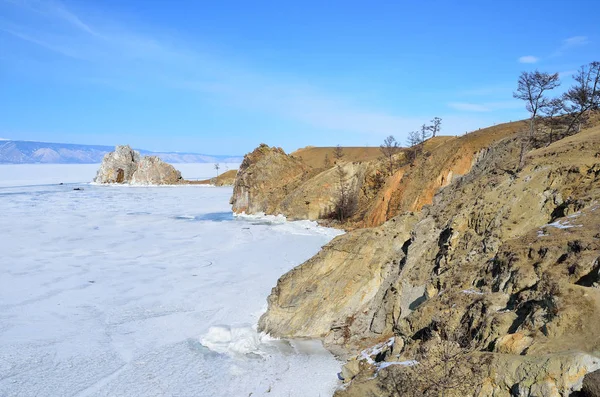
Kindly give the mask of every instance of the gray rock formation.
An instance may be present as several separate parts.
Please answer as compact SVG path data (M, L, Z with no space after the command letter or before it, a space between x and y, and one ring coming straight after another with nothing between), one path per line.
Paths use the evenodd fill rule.
M144 156L137 165L137 169L132 176L130 183L137 185L177 184L183 180L182 179L181 173L171 165L162 161L161 159L155 156Z
M106 154L93 182L104 184L116 183L121 184L153 185L176 184L183 182L180 172L176 170L173 166L164 162L159 158L155 156L150 156L140 157L140 154L127 145L116 146L115 151L110 153Z
M105 155L94 181L98 183L128 183L137 169L137 166L140 160L140 154L128 145L120 145L115 147L115 151Z
M600 370L598 370L593 372L589 373L584 377L582 390L581 391L581 396L588 397L600 397Z

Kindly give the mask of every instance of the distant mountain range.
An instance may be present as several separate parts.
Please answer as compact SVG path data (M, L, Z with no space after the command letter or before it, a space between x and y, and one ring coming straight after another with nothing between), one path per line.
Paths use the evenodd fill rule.
M8 140L0 140L0 164L15 164L36 163L59 164L69 164L100 163L105 154L114 150L114 146L87 145ZM196 153L162 152L154 152L137 149L143 155L154 155L159 157L164 161L170 163L239 163L243 160L242 156L207 155Z

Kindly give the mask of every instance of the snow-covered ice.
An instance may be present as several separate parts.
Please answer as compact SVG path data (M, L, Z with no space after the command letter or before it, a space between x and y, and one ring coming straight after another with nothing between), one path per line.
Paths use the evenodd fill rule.
M0 187L66 183L80 183L91 182L95 176L101 164L80 164L76 165L70 164L0 164ZM172 165L181 172L183 178L192 180L203 179L207 179L216 176L216 172L212 163L181 163ZM220 170L221 173L229 170L238 168L240 164L234 163L222 163Z
M340 364L315 341L279 341L256 333L255 324L266 307L266 297L281 275L313 255L339 232L321 228L310 222L288 222L257 217L232 217L228 203L232 188L211 188L199 186L131 188L83 185L46 185L0 188L0 396L261 396L329 396L335 390ZM30 180L17 175L13 180Z

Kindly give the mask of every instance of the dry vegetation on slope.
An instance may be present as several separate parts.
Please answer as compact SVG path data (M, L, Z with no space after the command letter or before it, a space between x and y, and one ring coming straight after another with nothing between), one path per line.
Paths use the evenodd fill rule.
M334 165L335 159L334 151L337 148L333 147L319 147L309 146L297 150L289 155L300 159L306 164L316 169L323 168L328 168ZM349 162L360 162L376 160L381 156L379 147L343 147L343 151L344 155L343 160ZM330 166L326 167L327 160L329 160Z

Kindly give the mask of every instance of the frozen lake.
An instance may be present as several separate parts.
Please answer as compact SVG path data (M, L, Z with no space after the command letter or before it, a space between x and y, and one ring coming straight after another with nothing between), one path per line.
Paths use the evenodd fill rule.
M255 333L255 325L266 304L267 295L283 273L311 257L339 232L317 227L309 222L287 222L274 218L233 218L228 201L232 189L195 186L175 187L116 187L67 184L0 188L0 378L0 396L308 396L331 396L340 364L317 343L274 341ZM25 166L13 180L34 180Z
M91 182L95 176L101 164L82 164L78 165L64 164L0 164L0 187L13 186L27 186L43 184L74 183ZM175 168L181 172L183 178L188 179L208 179L216 176L216 171L213 163L183 163L179 164L173 164ZM239 164L235 163L222 163L220 166L220 172L239 168Z

